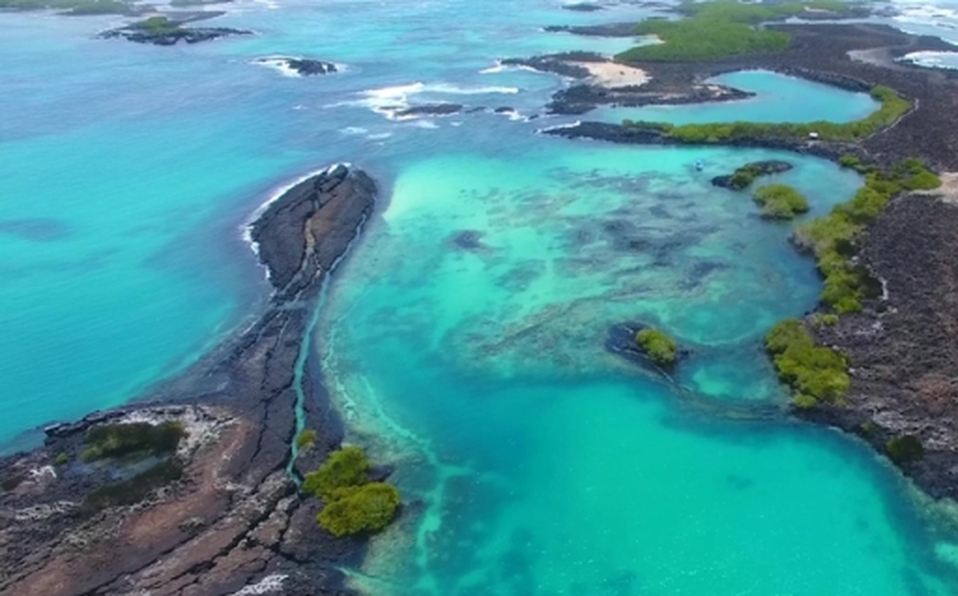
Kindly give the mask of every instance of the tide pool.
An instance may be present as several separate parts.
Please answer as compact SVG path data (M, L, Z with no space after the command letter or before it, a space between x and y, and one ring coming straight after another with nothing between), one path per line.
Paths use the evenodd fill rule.
M753 70L729 73L712 78L708 82L755 93L755 97L743 100L697 104L682 106L646 106L637 108L621 107L601 107L587 115L587 119L621 123L624 119L667 122L678 125L697 123L748 121L755 122L793 122L800 123L818 121L849 122L861 119L878 109L879 104L866 93L855 93L826 85L769 71Z

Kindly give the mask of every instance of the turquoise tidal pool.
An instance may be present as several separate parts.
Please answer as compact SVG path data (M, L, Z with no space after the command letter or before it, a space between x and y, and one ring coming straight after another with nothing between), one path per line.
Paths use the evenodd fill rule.
M5 118L0 119L0 402L0 438L6 451L38 443L37 426L127 402L183 369L258 312L269 292L241 230L253 210L285 182L339 160L366 169L381 185L380 208L330 285L315 336L314 358L352 442L364 445L376 460L393 466L406 503L397 524L373 539L366 562L349 572L352 584L376 595L845 595L953 595L958 585L958 538L949 505L927 503L889 464L852 438L787 418L784 395L761 350L761 337L776 321L812 309L821 285L813 263L788 245L791 225L763 222L748 194L712 187L709 179L755 159L786 159L794 170L762 181L791 183L809 197L814 218L853 195L862 180L821 159L761 150L623 147L537 135L537 129L569 121L540 114L551 93L565 85L557 76L498 67L501 58L577 49L615 53L630 42L544 33L541 26L637 20L657 13L649 8L621 3L597 14L577 14L545 0L525 0L509 7L465 0L385 3L369 0L238 2L210 25L255 29L255 36L167 48L95 40L96 33L122 20L0 13L0 74ZM760 93L752 101L662 109L684 120L854 120L875 108L869 97L767 73L724 74L722 82ZM610 327L625 320L657 324L692 351L672 382L661 379L604 349ZM339 62L344 72L326 77L293 79L254 61L283 53ZM397 120L395 109L435 101L463 103L463 114ZM492 113L500 105L516 109L512 116Z
M881 106L867 93L853 92L799 78L762 70L750 70L723 74L706 81L756 94L753 98L732 101L675 106L601 107L585 116L590 120L617 122L624 120L669 122L676 125L718 122L788 122L801 123L818 121L849 122L865 118Z

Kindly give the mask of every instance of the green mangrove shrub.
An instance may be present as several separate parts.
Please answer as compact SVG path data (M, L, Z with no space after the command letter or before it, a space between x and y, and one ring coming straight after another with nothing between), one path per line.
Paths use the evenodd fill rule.
M808 123L773 123L739 122L674 125L667 123L625 120L622 125L640 130L657 132L667 138L683 144L716 144L742 140L767 139L807 139L814 135L817 139L836 141L855 141L866 137L894 123L911 109L911 102L903 98L893 89L882 85L871 88L870 95L881 103L877 110L863 119L847 123L820 121Z
M762 187L756 190L752 198L761 208L762 217L771 219L791 219L798 215L809 211L809 205L805 197L792 187L780 184L775 184Z
M765 346L780 379L790 387L793 395L793 404L800 408L810 408L821 402L840 404L850 385L850 380L847 374L847 362L845 356L836 350L815 344L814 339L799 319L787 319L775 325L766 337Z
M675 341L663 332L656 329L649 328L638 331L636 335L636 342L653 363L659 366L666 367L670 367L674 365L677 359L678 353L678 347Z
M854 247L866 228L881 212L893 197L903 191L932 189L941 185L940 179L916 159L907 159L893 167L886 173L874 170L867 174L865 186L858 190L852 199L833 208L829 214L801 225L795 231L794 239L798 245L813 252L817 259L818 268L824 277L824 286L820 299L823 304L839 314L862 311L862 299L877 293L876 283L864 268L853 263Z
M370 465L362 448L355 446L348 446L332 452L326 461L316 470L306 475L303 484L303 490L324 499L330 498L337 489L361 485L369 482L369 475Z
M307 450L313 447L317 439L317 434L315 430L309 429L304 429L297 435L296 442L297 448L302 451Z
M886 450L890 458L895 463L900 465L915 461L921 458L924 454L924 448L919 438L914 435L908 434L891 438L886 444Z
M398 490L388 483L373 482L358 486L354 486L337 489L330 500L318 515L318 523L325 529L337 537L367 532L375 532L384 529L394 518L400 504L400 496Z
M385 528L397 514L400 503L399 491L390 484L382 482L370 482L369 475L370 465L362 448L350 445L333 452L319 468L305 477L302 490L324 500L324 506L316 518L319 525L337 537L365 532L374 532Z
M640 22L635 28L636 35L655 35L665 43L634 47L616 56L619 61L706 61L736 55L785 50L790 45L790 35L754 26L766 21L781 20L801 13L807 8L830 10L839 13L847 10L849 6L840 2L789 2L778 4L747 4L727 0L715 2L686 2L678 8L687 18L675 21L653 19Z
M165 421L158 424L144 422L109 424L92 427L86 433L85 440L87 447L80 456L84 461L92 461L107 458L129 457L140 458L172 452L187 434L181 423L174 421Z

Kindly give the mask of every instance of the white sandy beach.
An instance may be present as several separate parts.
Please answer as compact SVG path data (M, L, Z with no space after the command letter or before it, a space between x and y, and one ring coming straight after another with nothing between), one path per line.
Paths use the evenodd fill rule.
M612 88L616 87L639 86L648 82L650 78L644 70L623 64L607 61L609 62L569 62L569 64L587 69L590 73L589 83Z

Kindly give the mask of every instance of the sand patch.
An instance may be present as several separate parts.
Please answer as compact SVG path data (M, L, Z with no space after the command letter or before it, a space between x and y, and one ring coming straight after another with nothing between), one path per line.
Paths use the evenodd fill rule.
M596 85L612 88L616 87L639 86L647 83L650 79L649 75L643 70L635 67L609 61L610 62L570 62L568 64L586 69L590 72L589 82Z
M950 204L958 205L958 172L943 172L939 176L943 184L938 188L930 190L918 191L914 191L914 194L933 196L939 196L943 202Z

